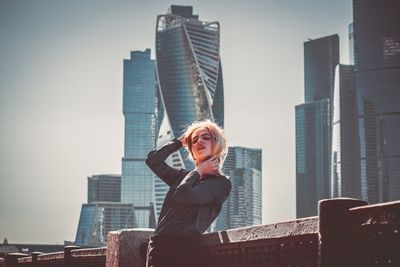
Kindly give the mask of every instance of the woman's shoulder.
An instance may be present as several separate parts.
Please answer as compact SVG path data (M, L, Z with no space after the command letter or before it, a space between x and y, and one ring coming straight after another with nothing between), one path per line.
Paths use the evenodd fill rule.
M222 183L226 183L231 184L231 182L229 176L227 176L221 173L216 173L218 174L212 174L208 176L210 177L207 177L210 182Z

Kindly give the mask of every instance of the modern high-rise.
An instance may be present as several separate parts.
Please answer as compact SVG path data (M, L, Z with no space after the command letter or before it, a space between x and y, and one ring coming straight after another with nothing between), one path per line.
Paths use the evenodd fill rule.
M313 216L317 215L318 207L318 200L330 198L330 175L329 171L330 161L330 118L329 99L320 100L295 106L296 138L296 214L297 218Z
M129 203L105 202L94 202L86 204L82 204L81 214L75 240L75 244L81 246L104 246L107 242L107 236L110 231L137 227L135 216L135 209L133 204Z
M231 179L232 188L229 196L225 202L220 213L212 227L212 231L220 231L228 229L254 225L261 224L262 220L262 176L261 161L262 153L261 149L248 148L242 147L229 147L227 156L223 166L223 173Z
M151 52L149 48L144 51L135 51L131 52L131 59L124 59L123 86L123 112L125 120L124 152L124 156L122 160L122 170L121 203L133 203L135 207L136 219L139 227L155 227L154 186L154 175L150 169L145 165L145 160L149 151L154 150L155 146L157 123L157 90L155 78L155 60L151 59Z
M304 79L305 85L304 89L305 103L327 99L331 100L333 94L335 69L337 64L339 64L339 38L337 34L311 40L304 42Z
M305 217L317 215L317 205L319 200L330 197L330 176L331 136L331 103L334 90L334 84L335 70L336 66L339 62L339 39L338 35L332 35L321 38L304 42L304 57L305 103L296 106L295 113L296 111L296 213L297 217Z
M88 198L87 203L98 202L121 202L121 175L94 175L88 177Z
M360 145L362 197L370 203L376 203L400 199L400 26L400 1L396 0L353 0L354 51L355 74L357 94L358 121Z
M164 117L160 118L157 145L159 147L172 139L180 136L186 127L197 120L209 119L224 127L224 105L223 82L220 54L220 27L218 22L199 21L199 15L194 15L192 6L180 6L172 5L165 15L157 15L156 28L156 59L157 79L159 90L159 100L158 115ZM183 148L167 158L167 163L176 168L193 168L193 163L189 161L187 153ZM161 180L157 178L155 184L156 209L159 214L165 194L168 188Z
M88 204L82 204L81 212L76 235L75 244L81 246L104 246L107 241L107 235L109 231L138 227L135 216L135 206L131 203L120 203L121 195L121 175L94 175L89 177L88 178Z
M349 197L361 199L361 188L365 189L365 185L362 185L360 181L360 165L357 110L354 66L350 65L344 65L340 64L336 66L335 81L335 86L332 104L332 111L333 115L332 122L332 145L331 168L331 197Z

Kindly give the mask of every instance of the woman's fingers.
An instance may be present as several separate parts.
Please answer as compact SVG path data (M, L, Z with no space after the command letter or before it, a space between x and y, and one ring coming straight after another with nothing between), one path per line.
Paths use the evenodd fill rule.
M211 161L211 163L214 169L218 169L219 167L219 162L216 156L214 156L210 159Z

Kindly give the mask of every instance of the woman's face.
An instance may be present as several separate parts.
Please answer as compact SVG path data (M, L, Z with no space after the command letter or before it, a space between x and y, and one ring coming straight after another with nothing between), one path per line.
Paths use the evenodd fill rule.
M210 156L212 155L214 149L215 139L214 137L207 128L198 128L192 133L191 138L192 147L191 147L193 158L195 159L196 163L199 163L205 160Z

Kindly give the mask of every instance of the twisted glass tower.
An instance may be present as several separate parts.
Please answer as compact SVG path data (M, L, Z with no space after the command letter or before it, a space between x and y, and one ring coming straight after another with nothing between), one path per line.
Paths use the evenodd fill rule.
M160 146L172 139L180 136L186 127L196 120L210 119L223 127L224 117L223 83L220 53L220 26L218 22L207 22L199 20L197 15L193 15L191 6L176 6L172 5L166 14L157 16L156 27L156 66L160 100L158 113L159 117L159 134L156 146ZM182 149L169 157L169 163L176 168L192 168L193 164L188 160L186 151ZM167 189L158 178L155 185L156 209L158 214Z

